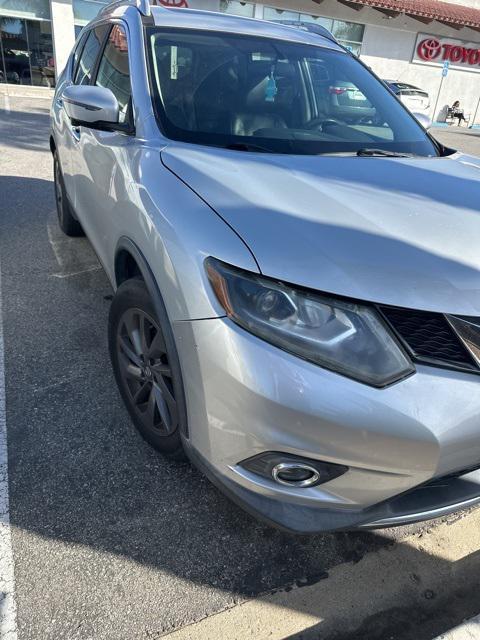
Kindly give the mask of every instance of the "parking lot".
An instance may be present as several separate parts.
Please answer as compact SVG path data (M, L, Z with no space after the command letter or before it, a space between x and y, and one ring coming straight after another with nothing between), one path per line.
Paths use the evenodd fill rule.
M151 640L176 631L172 638L417 638L430 638L479 611L477 598L480 536L480 517L476 511L450 517L441 522L382 531L292 536L258 523L221 495L203 476L187 464L168 462L158 455L134 432L115 386L107 351L106 326L112 290L87 240L64 237L57 226L48 140L49 100L0 96L0 313L0 338L3 328L11 526L15 577L15 599L18 639L22 640L77 639ZM434 131L444 143L480 156L480 134L454 129Z

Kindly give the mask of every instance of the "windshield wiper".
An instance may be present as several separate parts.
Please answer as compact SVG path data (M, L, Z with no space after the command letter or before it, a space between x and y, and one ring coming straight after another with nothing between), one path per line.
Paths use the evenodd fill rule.
M413 157L413 154L373 148L362 148L357 151L349 152L342 152L344 151L321 153L317 155L332 155L355 155L361 157L385 157L408 158ZM248 142L232 142L221 146L224 148L238 151L253 152L258 152L274 154L280 154L289 153L288 151L283 151ZM290 153L293 153L292 149Z
M269 153L283 153L283 152L259 145L251 143L243 142L235 142L224 145L224 148L240 151L247 151Z
M414 156L408 153L404 153L387 150L381 149L362 148L357 151L355 155L362 157L389 157L406 158L410 158Z

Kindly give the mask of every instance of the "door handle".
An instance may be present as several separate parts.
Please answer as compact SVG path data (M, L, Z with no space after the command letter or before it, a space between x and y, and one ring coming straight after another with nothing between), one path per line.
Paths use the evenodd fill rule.
M71 131L73 138L77 141L81 140L80 139L81 131L79 126L73 126L71 127Z
M56 105L58 108L62 108L63 106L63 99L61 98L57 98L56 101Z

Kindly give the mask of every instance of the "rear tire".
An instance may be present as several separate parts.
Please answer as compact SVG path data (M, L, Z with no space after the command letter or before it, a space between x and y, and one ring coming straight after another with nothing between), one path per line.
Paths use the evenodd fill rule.
M181 402L176 401L178 397L183 395L183 384L176 364L177 360L170 326L166 326L166 319L160 321L157 317L151 298L143 280L138 277L123 282L117 290L111 305L109 317L109 348L111 360L117 384L126 407L135 426L146 441L163 454L174 459L185 459L180 433L181 413Z
M79 237L85 235L80 223L73 215L66 193L64 181L59 162L56 150L53 157L54 159L54 178L55 194L58 219L60 228L67 236L74 237Z

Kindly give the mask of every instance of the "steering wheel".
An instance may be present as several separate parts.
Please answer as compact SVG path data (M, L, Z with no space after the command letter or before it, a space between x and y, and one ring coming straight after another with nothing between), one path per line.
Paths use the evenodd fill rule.
M307 130L318 129L324 131L326 127L333 125L339 125L342 123L334 118L324 117L326 116L321 116L313 119L305 125Z

